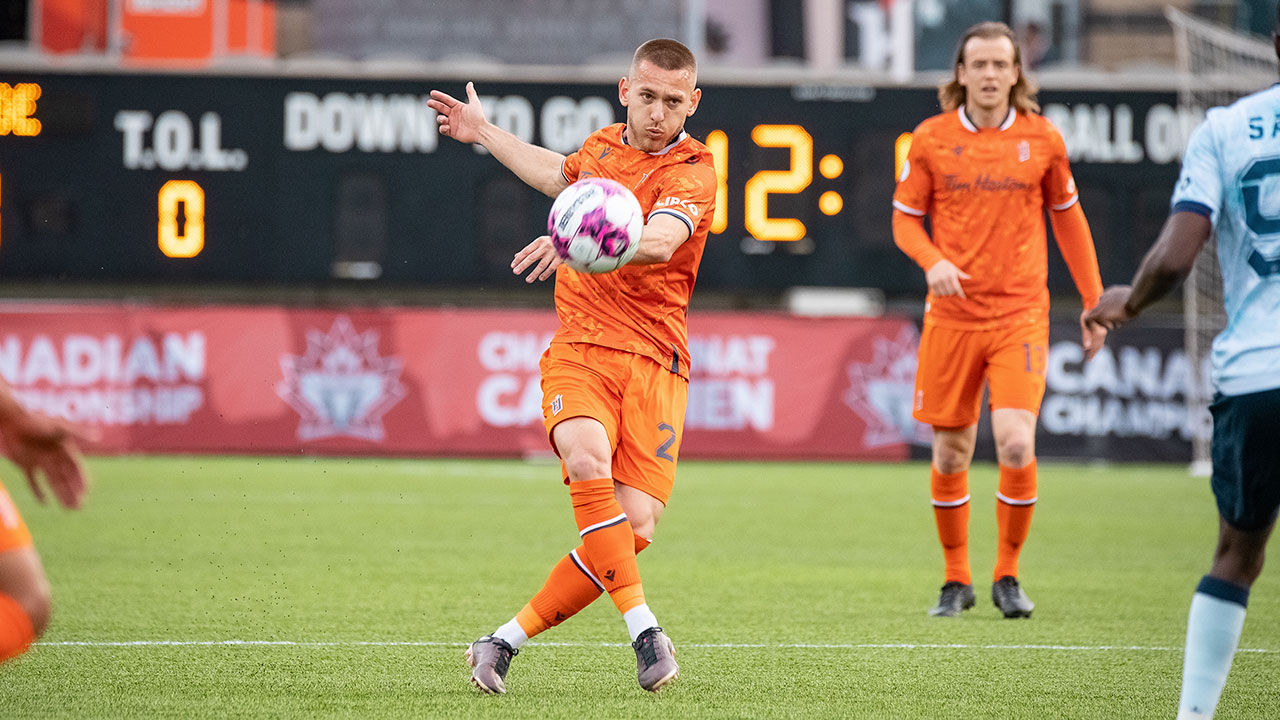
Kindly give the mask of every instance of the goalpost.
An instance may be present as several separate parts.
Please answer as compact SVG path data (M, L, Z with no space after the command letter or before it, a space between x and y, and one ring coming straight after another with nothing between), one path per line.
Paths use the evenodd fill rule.
M1178 96L1180 108L1201 117L1208 108L1230 104L1243 95L1265 88L1277 79L1277 58L1274 46L1258 37L1234 31L1193 16L1171 7L1165 7L1165 14L1174 31L1174 44L1178 75ZM1185 350L1191 373L1187 397L1187 410L1193 429L1191 474L1208 476L1211 468L1210 437L1202 430L1211 426L1207 415L1211 392L1207 359L1212 340L1226 325L1222 296L1222 281L1217 259L1215 239L1211 238L1199 256L1183 287Z

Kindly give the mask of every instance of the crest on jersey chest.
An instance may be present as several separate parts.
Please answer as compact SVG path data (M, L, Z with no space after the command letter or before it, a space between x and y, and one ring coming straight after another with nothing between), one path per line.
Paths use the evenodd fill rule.
M1026 162L1030 160L1031 156L1031 150L1029 141L1025 140L1020 140L1017 145L1018 162Z

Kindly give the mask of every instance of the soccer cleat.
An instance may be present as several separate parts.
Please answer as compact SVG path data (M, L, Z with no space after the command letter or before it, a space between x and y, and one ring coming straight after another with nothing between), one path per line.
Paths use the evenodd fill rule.
M1006 575L994 582L992 588L992 598L993 602L1006 618L1029 618L1035 606L1022 589L1018 581L1014 576Z
M965 610L974 607L976 603L974 591L971 584L967 584L956 581L948 581L942 586L939 600L937 605L928 611L930 616L939 617L958 617Z
M673 643L660 627L651 627L640 634L632 646L636 653L637 662L638 682L643 689L652 692L656 692L679 677L679 668L674 658L675 652Z
M487 635L473 642L465 652L466 663L472 668L472 684L487 694L505 694L505 677L508 671L511 659L519 652L502 639Z

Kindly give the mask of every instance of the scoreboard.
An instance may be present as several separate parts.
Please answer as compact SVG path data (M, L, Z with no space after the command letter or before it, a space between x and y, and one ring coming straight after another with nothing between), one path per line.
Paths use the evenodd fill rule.
M432 88L460 96L467 77L352 78L0 71L0 277L91 282L335 283L523 286L509 271L510 256L544 229L551 200L526 187L483 150L439 136L426 100ZM795 285L871 286L895 293L923 293L923 274L893 245L890 226L894 173L916 124L939 110L933 88L805 83L704 83L703 102L686 129L710 147L718 177L717 209L698 283L725 290L773 290ZM1076 90L1041 92L1041 103L1066 137L1107 282L1127 279L1164 218L1183 140L1195 121L1176 112L1173 90ZM615 83L478 80L476 85L490 119L526 140L568 154L597 127L624 120ZM1055 291L1073 289L1060 260L1054 260L1050 279Z

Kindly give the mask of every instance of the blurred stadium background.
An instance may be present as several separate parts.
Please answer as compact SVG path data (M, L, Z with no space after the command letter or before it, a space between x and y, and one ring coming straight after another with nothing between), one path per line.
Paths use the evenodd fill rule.
M1023 566L1039 608L1034 623L1000 622L984 602L962 622L941 625L924 616L936 589L937 553L926 493L928 431L909 417L924 277L892 243L889 214L895 171L915 124L937 111L936 93L963 29L980 20L1003 19L1018 31L1046 113L1064 133L1106 284L1127 281L1164 220L1184 143L1207 107L1274 81L1273 3L1121 0L15 0L0 5L0 371L27 405L103 430L91 463L99 482L82 517L71 518L13 491L47 564L57 603L54 625L35 650L6 670L0 696L15 717L228 716L1169 717L1176 696L1187 596L1208 559L1216 522L1206 482L1185 472L1207 433L1204 333L1215 328L1213 269L1188 285L1189 310L1175 299L1120 334L1087 366L1078 345L1079 299L1056 249L1049 254L1054 306L1047 392L1038 433L1043 507ZM482 152L439 137L425 96L475 81L492 119L525 139L568 153L594 128L623 119L615 86L634 46L653 36L675 36L699 53L704 101L687 128L715 152L722 194L690 315L694 368L679 490L657 548L645 554L646 585L673 630L687 677L652 703L631 685L613 609L595 606L520 657L506 705L470 698L458 650L511 612L541 582L536 572L573 540L541 428L537 360L555 326L551 289L510 275L510 255L542 230L550 204ZM1274 574L1262 578L1221 715L1265 718L1277 707ZM990 503L974 503L975 568L990 561ZM993 467L973 472L975 499L995 490ZM984 415L979 459L993 452Z
M5 3L0 26L0 290L6 299L0 369L28 403L105 430L102 451L194 451L510 455L545 452L537 409L536 359L552 325L550 287L529 287L507 270L511 252L540 231L549 203L479 151L439 138L424 98L432 87L456 93L474 79L493 119L528 140L568 153L595 127L622 119L614 85L632 47L650 36L675 36L698 51L706 99L688 129L714 149L723 179L720 207L694 299L695 376L685 457L921 458L928 432L912 423L908 410L923 274L893 246L889 223L894 171L915 124L937 110L934 85L947 74L958 34L979 19L1004 19L1019 32L1045 111L1065 135L1107 283L1127 280L1164 218L1182 147L1207 98L1191 96L1164 3L1139 0L990 1L576 0L34 0ZM1186 462L1209 420L1196 398L1205 386L1198 345L1185 345L1179 305L1119 336L1098 361L1084 367L1076 346L1078 301L1063 262L1051 252L1054 336L1040 439L1041 456ZM1273 23L1269 2L1175 2L1247 48Z

